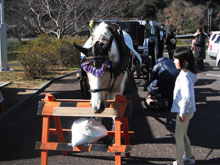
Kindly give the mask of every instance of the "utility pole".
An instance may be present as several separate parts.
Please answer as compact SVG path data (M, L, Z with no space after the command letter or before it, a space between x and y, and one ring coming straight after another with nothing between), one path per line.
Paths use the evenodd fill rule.
M212 15L212 11L211 4L211 0L210 0L208 4L208 33L212 32L211 31Z
M0 0L0 71L4 71L9 70L8 64L7 51L7 44L6 29L6 25L4 19L4 0Z
M211 32L212 18L212 9L208 9L208 31Z

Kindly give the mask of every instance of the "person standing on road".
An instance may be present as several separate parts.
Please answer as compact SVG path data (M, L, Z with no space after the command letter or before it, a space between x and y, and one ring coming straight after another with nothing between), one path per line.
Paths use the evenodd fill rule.
M192 153L190 141L187 135L187 131L189 123L193 116L195 111L196 111L195 96L194 89L194 84L197 80L197 78L195 68L194 58L191 50L187 48L180 48L175 51L174 56L174 62L177 69L180 69L180 72L176 80L174 89L173 100L173 104L170 112L177 113L176 120L175 136L176 144L176 151L177 161L173 161L173 165L194 164L195 164L195 159Z
M203 71L204 69L204 60L206 56L205 43L205 36L201 28L198 28L197 31L197 38L195 44L194 42L195 50L195 54L194 54L196 61L197 66L200 71Z
M152 27L149 20L146 20L145 29L146 33L145 34L145 38L149 38L149 36L151 33L151 29Z
M197 33L194 35L195 37L192 41L191 49L193 53L195 50L195 45L194 45L197 39Z
M176 39L175 35L173 31L169 30L168 35L166 41L167 48L169 56L169 59L173 59L174 50L176 49Z
M144 41L143 46L148 47L148 51L142 53L145 54L146 52L146 55L151 56L151 60L152 64L151 67L152 69L155 64L155 39L156 41L154 34L155 36L154 25L153 21L146 20L145 29L145 37Z
M164 24L161 24L158 35L158 51L157 58L159 58L163 56L164 41L164 40L166 37L166 31L164 29Z

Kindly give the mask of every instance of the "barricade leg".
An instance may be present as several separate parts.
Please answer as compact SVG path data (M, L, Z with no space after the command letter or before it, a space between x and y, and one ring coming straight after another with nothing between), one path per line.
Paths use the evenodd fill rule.
M49 137L49 132L50 118L49 116L45 116L43 117L42 128L42 144L47 143L48 143ZM41 165L48 165L48 150L42 150L41 153Z
M62 125L60 119L60 117L58 116L53 116L54 124L55 126L58 139L59 142L66 143L64 135L62 129ZM69 153L66 151L62 151L62 155L66 155Z
M129 133L127 132L129 131L128 124L128 119L129 118L125 117L122 119L122 123L124 135L124 144L126 145L130 145ZM125 153L126 158L127 157L130 157L130 153Z
M121 146L121 121L119 117L118 117L116 118L115 119L115 145L117 146ZM121 152L116 152L115 155L115 165L121 165L122 160L121 156Z

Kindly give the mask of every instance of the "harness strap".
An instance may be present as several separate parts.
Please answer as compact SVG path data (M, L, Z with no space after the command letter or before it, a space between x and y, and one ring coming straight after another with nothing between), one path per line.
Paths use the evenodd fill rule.
M116 77L122 73L126 71L125 70L129 69L129 68L131 65L131 58L129 49L125 43L123 33L120 27L118 27L119 31L119 33L117 29L112 29L110 25L108 28L109 30L112 34L115 40L119 50L120 58L121 58L120 63L117 67L113 69L113 72L115 76Z
M111 86L107 88L95 89L91 89L89 90L92 94L93 93L104 91L108 91L110 93L112 90L114 86L115 82L117 78L115 77L114 76L114 80ZM112 73L110 79L112 80Z
M86 57L86 59L110 59L108 57L98 56L88 56L90 57Z

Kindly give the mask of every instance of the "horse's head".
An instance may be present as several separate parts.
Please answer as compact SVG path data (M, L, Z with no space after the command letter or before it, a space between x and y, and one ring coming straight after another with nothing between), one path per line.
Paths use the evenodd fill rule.
M116 41L113 37L113 36L106 23L100 23L93 31L91 40L90 45L92 45L87 48L81 47L76 45L74 46L78 49L85 55L86 55L85 62L82 63L81 67L86 71L88 78L90 87L91 97L91 105L95 112L100 112L104 110L105 108L105 101L108 95L113 97L107 99L113 99L114 95L112 92L112 89L114 85L114 76L112 72L112 68L113 69L119 64L120 60L120 56Z

